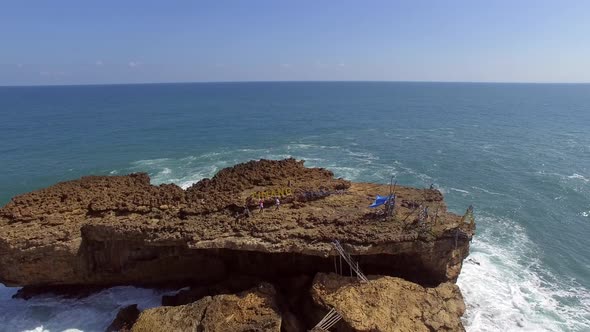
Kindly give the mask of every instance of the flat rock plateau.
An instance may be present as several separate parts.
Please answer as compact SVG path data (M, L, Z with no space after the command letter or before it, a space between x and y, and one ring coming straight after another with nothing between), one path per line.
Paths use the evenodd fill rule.
M122 176L88 176L15 197L0 210L0 283L23 287L17 296L27 298L39 292L63 292L79 297L93 290L116 285L184 288L175 295L164 297L162 307L145 310L138 315L123 314L118 316L134 318L127 322L112 322L122 330L145 331L303 331L312 329L332 309L342 318L331 327L330 331L464 331L460 318L465 309L459 288L455 284L475 230L472 214L466 213L467 218L448 212L440 191L369 183L357 183L335 178L331 171L320 168L306 168L302 160L286 159L252 161L221 170L212 179L203 179L185 190L173 184L151 185L148 174L139 173ZM393 188L396 197L393 213L386 214L387 205L369 209L377 194L387 196ZM369 281L361 281L334 247L333 241L339 242ZM259 209L260 198L264 204L264 210ZM274 202L278 196L280 208Z

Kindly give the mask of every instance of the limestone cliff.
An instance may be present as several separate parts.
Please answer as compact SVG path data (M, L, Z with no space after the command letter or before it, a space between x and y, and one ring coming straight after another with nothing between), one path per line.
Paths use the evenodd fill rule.
M291 278L312 278L319 272L334 272L338 254L330 243L338 239L366 274L399 277L426 287L433 287L446 282L454 282L459 275L463 259L468 255L475 225L464 222L461 217L449 212L439 190L395 187L396 203L393 216L386 218L381 208L371 210L368 206L377 194L386 195L390 190L388 185L357 183L335 178L329 170L318 168L305 168L302 161L287 159L279 161L260 160L237 165L223 170L210 179L205 179L184 190L173 184L151 185L148 175L141 173L122 176L88 176L15 197L0 210L0 281L6 285L48 288L59 286L97 286L175 283L210 285L239 276L280 284ZM259 197L264 201L264 211L257 210ZM280 197L280 208L275 207L275 197Z
M16 197L0 210L0 281L8 285L23 286L29 285L114 284L147 283L181 280L219 280L230 274L285 275L334 270L331 256L337 255L329 243L333 239L339 239L369 273L399 276L424 283L437 283L456 279L463 259L468 253L468 245L472 232L456 215L447 212L442 196L437 190L422 190L397 186L396 217L385 222L368 206L376 194L386 194L389 186L358 183L333 178L332 173L324 169L305 168L302 162L291 160L250 162L223 170L211 179L202 180L185 191L173 184L152 186L146 173L124 176L92 176L58 184L48 188ZM260 214L249 196L259 191L287 188L292 188L292 195L284 198L282 207L275 211L272 198L267 200L267 209ZM424 223L417 222L417 213L412 213L417 202L430 207L431 219ZM242 214L246 204L253 210L249 218Z

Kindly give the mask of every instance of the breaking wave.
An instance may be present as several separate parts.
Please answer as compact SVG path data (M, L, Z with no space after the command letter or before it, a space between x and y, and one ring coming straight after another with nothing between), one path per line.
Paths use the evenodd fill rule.
M12 295L16 292L16 288L8 288L0 284L0 313L1 331L28 331L43 332L66 331L70 332L79 331L104 331L114 318L120 309L131 304L137 304L140 309L150 308L160 305L162 295L168 293L164 291L132 287L115 287L107 289L82 299L69 299L48 295L35 297L29 300L11 299Z
M463 319L466 329L471 332L490 331L590 331L590 291L572 280L558 280L542 267L537 246L527 237L525 229L514 221L489 215L477 216L478 232L472 243L471 254L465 262L458 281L466 302L467 310ZM335 175L355 181L383 181L393 175L404 185L425 186L437 181L435 175L423 170L417 169L397 160L385 161L368 152L348 147L314 144L306 142L293 142L271 148L245 148L212 152L176 158L161 158L135 161L128 168L112 170L111 174L122 174L141 171L149 173L153 184L174 183L185 188L206 177L211 177L222 168L253 159L279 159L291 157L306 160L306 166L325 167L334 171ZM10 299L15 290L0 286L0 321L8 322L7 329L11 331L101 331L107 326L123 306L136 303L143 309L159 305L162 292L131 287L117 287L109 289L82 300L71 300L52 297L40 297L27 301ZM438 188L444 192L449 192L449 197L460 197L464 200L477 200L477 193L502 196L506 194L475 186L463 188L472 188L474 192L448 186L446 190L441 184ZM575 173L561 178L588 181L585 177ZM589 216L589 212L581 212L582 216Z
M572 280L559 280L549 272L543 269L538 258L538 247L529 240L523 228L511 220L492 217L478 217L478 229L484 230L473 239L470 256L464 263L458 282L464 296L467 307L463 320L467 331L572 331L590 331L590 291Z

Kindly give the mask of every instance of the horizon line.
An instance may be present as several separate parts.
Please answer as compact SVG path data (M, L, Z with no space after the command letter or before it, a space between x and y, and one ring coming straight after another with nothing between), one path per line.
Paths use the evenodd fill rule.
M586 82L544 82L520 81L516 82L498 81L463 81L409 80L235 80L233 81L187 81L141 82L117 83L96 83L62 84L28 84L6 85L0 85L0 88L36 87L63 87L86 86L112 86L137 85L190 84L212 84L267 83L426 83L461 84L508 84L523 85L527 84L544 85L589 85L590 81Z

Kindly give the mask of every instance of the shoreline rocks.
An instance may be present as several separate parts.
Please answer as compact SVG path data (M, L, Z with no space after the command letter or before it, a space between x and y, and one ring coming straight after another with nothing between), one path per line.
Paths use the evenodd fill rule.
M465 331L460 318L465 311L465 305L459 287L452 283L446 282L432 288L426 288L402 279L385 276L372 276L368 282L360 283L353 279L331 274L318 274L314 280L312 287L312 296L315 304L320 306L327 310L333 307L343 318L335 328L339 331L387 331Z
M144 310L131 329L132 332L205 331L213 332L234 331L241 331L280 332L282 318L276 302L276 292L273 286L265 282L252 289L236 294L227 294L212 296L206 296L197 301L186 305L160 307Z

